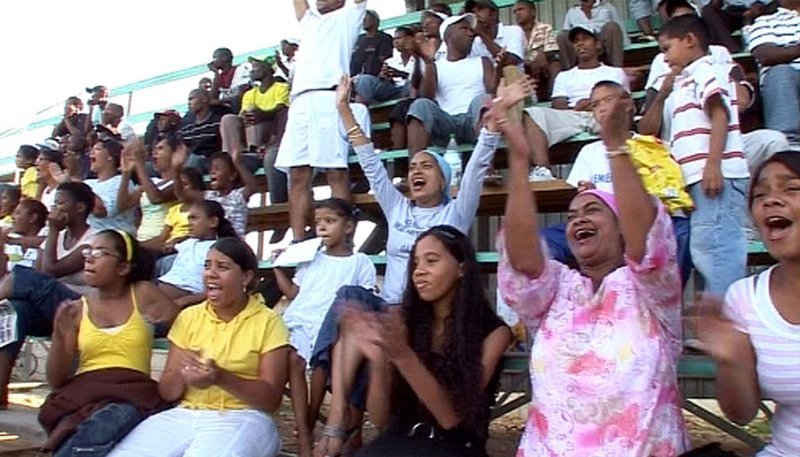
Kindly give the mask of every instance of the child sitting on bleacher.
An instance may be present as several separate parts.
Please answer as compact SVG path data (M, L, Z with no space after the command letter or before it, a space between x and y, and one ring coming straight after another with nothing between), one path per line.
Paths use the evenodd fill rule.
M286 381L288 354L288 333L279 315L265 306L261 294L253 292L257 277L258 262L255 255L245 242L237 238L223 238L213 245L206 259L203 277L207 300L201 304L184 309L177 317L169 332L170 347L164 371L159 383L159 392L164 400L180 403L176 407L152 416L140 424L110 453L108 457L166 457L201 456L275 457L280 449L281 439L273 415L280 406Z
M35 199L37 196L39 186L37 168L35 165L39 152L36 148L30 145L22 145L17 152L15 162L18 169L22 170L22 174L19 182L22 195L26 198Z
M13 213L21 198L21 193L19 187L8 184L2 184L0 187L0 229L6 230L6 231L11 229L13 222Z
M47 222L48 212L42 203L36 200L25 199L18 204L13 214L14 221L11 232L0 231L0 277L12 271L17 264L30 268L34 268L38 258L41 245L45 238L41 232Z
M256 180L243 164L241 151L234 151L234 156L221 152L213 154L209 159L210 167L210 189L203 192L187 188L180 180L176 181L175 191L181 201L191 201L210 200L218 202L225 211L225 216L231 224L240 238L244 238L246 231L249 198L256 190ZM181 158L185 156L185 147L173 157L173 166L178 167L183 165Z
M122 177L119 171L122 159L123 145L115 140L105 140L96 142L90 153L90 169L97 175L97 179L88 179L84 181L96 195L96 202L92 213L89 218L89 224L97 231L109 229L121 229L132 235L136 235L135 216L133 209L124 205L118 200L119 188L122 184Z
M718 77L708 53L708 32L702 20L692 15L674 17L664 25L660 33L659 41L667 62L677 74L672 94L671 149L673 156L681 166L688 190L696 206L690 218L690 237L692 262L705 281L705 292L722 295L733 282L744 276L746 270L747 244L744 226L746 222L746 192L749 174L743 151L737 110L731 101L732 86L727 81Z
M54 451L54 456L104 455L145 417L169 406L160 396L157 383L150 378L154 324L170 324L177 314L176 306L149 280L154 264L132 236L122 231L109 230L98 233L89 247L83 250L87 283L99 292L61 305L54 318L52 340L47 359L47 381L54 390L39 410L39 420L49 436L43 448Z
M593 25L584 24L573 27L569 32L569 40L577 55L578 66L561 72L555 78L551 100L551 107L536 106L525 109L524 126L532 151L533 168L529 177L529 181L551 180L553 176L549 168L548 152L550 147L580 133L597 133L598 126L591 112L590 95L592 87L600 81L612 81L628 88L627 78L622 68L603 65L599 59L600 41Z
M48 210L54 206L55 200L56 190L59 184L70 179L64 170L64 156L61 151L46 149L42 149L37 160L37 169L39 180L39 184L36 199L42 202Z
M225 217L224 210L218 202L205 200L192 205L189 210L190 238L175 244L177 254L169 270L163 275L158 278L159 287L182 308L192 304L199 303L204 297L202 279L205 259L211 246L218 238L238 236L231 224Z
M306 369L311 358L324 319L339 289L344 286L358 286L370 291L376 288L376 270L369 257L361 253L353 253L353 238L358 220L355 207L347 201L335 198L318 203L315 210L315 221L316 235L322 238L322 248L310 263L300 265L293 279L289 278L281 268L273 269L281 291L292 303L282 316L290 335L290 385L292 402L297 425L300 456L311 457L312 433L325 392L326 380L325 372L319 367L314 367L310 403L306 378Z
M193 199L202 195L203 184L201 172L196 168L190 167L183 167L176 178L181 181L183 188L190 192L182 192L176 201L171 202L165 214L158 236L142 243L145 247L168 256L175 253L175 245L190 236L189 211L190 207L199 201Z

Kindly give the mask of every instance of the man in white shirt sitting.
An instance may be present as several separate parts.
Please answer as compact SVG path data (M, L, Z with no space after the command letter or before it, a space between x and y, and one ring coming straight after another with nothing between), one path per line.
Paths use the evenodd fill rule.
M592 86L601 81L613 81L627 89L628 85L627 77L621 68L606 66L599 61L600 42L593 25L585 24L574 27L569 33L570 41L578 58L578 65L570 70L560 72L555 79L550 108L534 106L526 109L523 121L528 140L531 145L534 167L531 172L530 180L535 181L553 179L549 166L548 148L582 132L597 133L598 125L592 115L590 97Z
M442 146L446 145L452 134L459 143L474 143L482 107L488 102L491 94L495 91L496 80L494 67L490 59L483 57L469 57L475 35L476 17L469 13L464 15L450 17L442 23L440 30L441 36L447 47L447 57L436 61L434 53L427 50L420 55L424 63L423 77L420 86L420 97L410 106L407 117L408 133L408 148L410 154L423 150L431 143Z
M124 109L121 105L113 103L108 103L102 112L101 119L101 124L118 137L123 142L133 139L136 135L130 124L123 120L124 116Z
M521 70L525 55L525 37L523 29L516 25L505 25L499 22L499 7L491 0L470 0L465 3L465 10L474 14L476 18L475 36L469 57L487 57L494 61L504 50L502 65L519 66Z
M385 61L379 77L369 74L360 74L355 78L354 85L356 95L355 102L366 104L376 103L408 96L410 89L410 82L416 60L413 54L414 46L414 34L408 27L399 27L395 30L393 42L395 49L394 55Z
M575 27L582 24L588 24L593 27L602 45L602 55L606 64L622 68L624 55L624 46L630 43L624 25L615 7L607 0L581 0L580 4L569 9L565 15L563 27L557 38L561 66L563 70L571 68L577 64L577 56L569 38L569 32Z
M295 63L295 55L299 48L299 41L294 38L287 38L280 41L281 48L279 52L277 49L274 56L275 60L275 64L273 68L276 79L283 82L291 84L291 80L293 75Z

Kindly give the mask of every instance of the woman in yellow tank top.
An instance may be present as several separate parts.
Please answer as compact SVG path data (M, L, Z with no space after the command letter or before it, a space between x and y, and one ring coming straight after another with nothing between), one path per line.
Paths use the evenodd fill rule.
M172 457L189 456L240 457L275 457L280 449L280 437L271 415L280 405L288 371L288 332L280 317L265 306L260 294L252 292L258 261L250 248L240 238L221 238L211 248L206 258L203 277L207 300L203 303L185 308L176 319L169 333L170 349L159 389L164 399L179 402L178 406L150 417L139 425L113 450L111 457Z
M85 259L84 271L87 284L95 288L96 294L60 306L55 317L52 344L47 361L47 380L55 390L42 408L39 419L49 433L48 448L53 450L56 457L70 456L80 448L83 453L88 448L94 449L92 455L104 455L139 422L150 413L166 406L158 394L157 385L150 377L150 362L154 323L170 323L177 313L177 306L151 282L153 262L130 235L122 231L106 230L98 234L83 252ZM76 356L79 362L76 374L71 376Z

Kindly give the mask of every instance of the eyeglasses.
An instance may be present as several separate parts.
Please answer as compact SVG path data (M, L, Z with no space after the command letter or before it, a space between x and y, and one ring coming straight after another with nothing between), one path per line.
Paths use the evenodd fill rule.
M122 260L120 256L114 254L105 249L101 248L84 248L81 252L84 258L89 259L87 258L91 257L95 259L98 259L104 256L108 256L120 260Z

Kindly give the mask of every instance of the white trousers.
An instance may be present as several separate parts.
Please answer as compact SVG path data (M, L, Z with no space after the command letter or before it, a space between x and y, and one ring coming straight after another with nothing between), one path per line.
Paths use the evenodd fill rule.
M269 415L263 412L254 410L232 410L226 411L196 410L180 407L176 407L150 417L141 423L114 448L109 457L273 457L280 451L281 439L275 423Z

